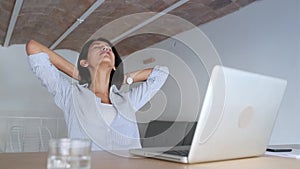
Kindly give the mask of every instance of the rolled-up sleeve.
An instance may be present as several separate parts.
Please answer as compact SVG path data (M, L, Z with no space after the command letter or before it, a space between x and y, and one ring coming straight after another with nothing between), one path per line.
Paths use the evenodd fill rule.
M29 56L29 63L31 67L32 72L34 73L41 82L43 86L47 88L50 93L53 97L56 104L59 107L63 110L66 110L69 100L71 84L71 82L61 75L58 69L52 64L51 63L47 54L45 53L38 53Z
M169 74L169 70L168 67L162 66L155 66L148 78L147 80L136 87L131 89L129 95L130 100L132 105L134 108L134 109L138 110L143 106L158 92L165 82Z

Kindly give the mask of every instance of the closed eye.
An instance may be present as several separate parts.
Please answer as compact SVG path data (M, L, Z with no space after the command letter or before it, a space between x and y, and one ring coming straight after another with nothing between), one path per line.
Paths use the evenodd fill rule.
M111 47L107 46L102 46L104 45L98 46L99 45L95 45L91 48L95 49L106 50L111 50Z

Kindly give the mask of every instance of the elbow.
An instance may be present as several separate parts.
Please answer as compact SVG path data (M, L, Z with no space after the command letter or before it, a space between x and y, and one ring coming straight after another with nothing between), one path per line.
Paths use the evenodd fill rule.
M40 48L39 50L38 42L37 42L34 40L29 40L26 44L26 52L28 56L34 54L41 52Z

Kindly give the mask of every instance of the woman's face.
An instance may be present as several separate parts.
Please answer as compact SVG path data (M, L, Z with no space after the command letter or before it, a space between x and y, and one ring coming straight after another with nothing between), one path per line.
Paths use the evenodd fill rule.
M97 69L98 69L100 65L100 68L103 67L113 68L114 66L115 61L115 57L109 44L105 42L101 41L94 41L90 46L88 52L87 62L89 67Z

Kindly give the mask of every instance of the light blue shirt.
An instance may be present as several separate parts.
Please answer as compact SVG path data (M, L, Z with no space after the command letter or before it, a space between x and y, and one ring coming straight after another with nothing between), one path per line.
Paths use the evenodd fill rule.
M45 86L53 97L56 104L59 108L63 110L65 119L67 125L69 138L86 138L92 140L92 150L101 150L105 149L110 150L127 150L133 148L141 148L139 132L136 120L135 113L138 110L148 102L161 87L168 77L168 68L163 66L155 66L152 72L146 81L131 89L125 92L119 90L113 85L110 89L110 98L113 105L117 112L116 116L110 125L106 124L101 115L101 100L84 85L80 85L77 83L72 83L64 77L56 67L52 65L47 54L45 53L40 53L29 56L29 62L34 73L41 81L43 86Z

